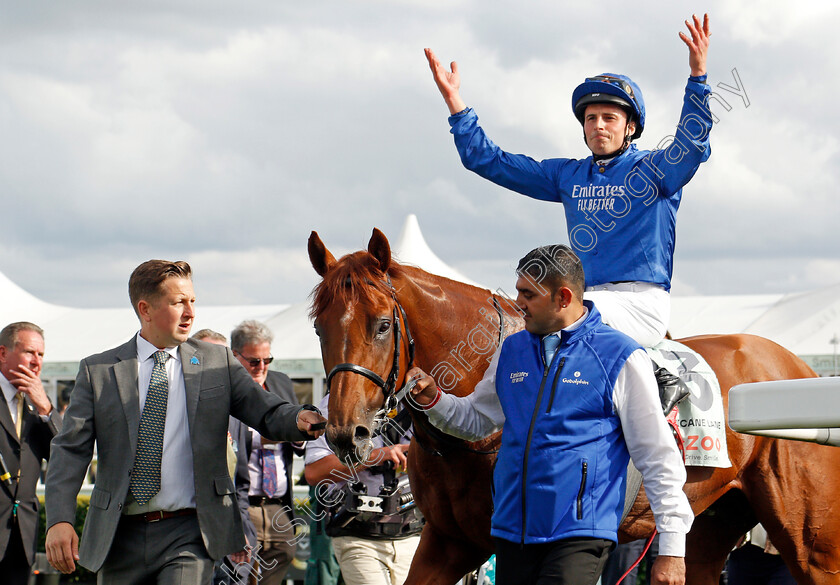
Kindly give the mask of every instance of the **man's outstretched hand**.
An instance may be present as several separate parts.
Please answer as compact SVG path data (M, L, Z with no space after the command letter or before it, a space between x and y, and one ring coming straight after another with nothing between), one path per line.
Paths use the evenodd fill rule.
M709 16L705 13L702 24L697 16L693 14L691 22L688 20L684 21L691 35L691 39L684 33L680 31L679 35L682 40L689 48L689 63L692 76L700 76L706 74L706 62L709 43L709 38L711 35L709 24Z
M304 409L299 412L297 418L297 428L301 431L310 435L316 438L321 436L325 432L324 427L319 425L327 422L327 419L322 416L319 412Z
M410 399L414 406L425 407L434 401L439 391L434 379L416 366L409 370L406 375L407 379L413 380L415 384L411 391Z
M451 115L466 109L466 105L461 98L459 93L460 87L460 78L457 63L453 61L450 65L449 71L444 67L434 53L430 48L425 48L424 51L435 81L448 107Z

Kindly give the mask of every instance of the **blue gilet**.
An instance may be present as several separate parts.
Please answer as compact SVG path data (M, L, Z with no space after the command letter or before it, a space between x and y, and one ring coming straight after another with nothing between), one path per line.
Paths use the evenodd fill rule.
M620 421L613 409L612 395L616 379L630 354L641 347L629 337L603 324L599 313L590 302L584 301L590 312L580 327L570 332L562 331L561 342L549 367L545 368L540 337L524 331L508 336L501 349L496 376L496 388L505 417L501 445L494 473L494 509L491 532L496 537L527 544L549 542L572 537L592 537L617 541L617 529L622 515L629 454L623 436Z

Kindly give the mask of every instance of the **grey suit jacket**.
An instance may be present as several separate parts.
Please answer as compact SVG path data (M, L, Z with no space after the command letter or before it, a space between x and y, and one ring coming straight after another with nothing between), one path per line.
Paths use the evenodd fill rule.
M134 464L140 418L136 337L125 345L82 360L61 431L52 442L51 460L46 482L47 527L63 521L73 523L76 511L76 498L96 444L98 459L97 476L79 550L80 564L95 572L101 567L109 552L128 492L130 475ZM300 441L312 438L297 429L296 418L301 407L292 405L261 389L226 347L188 339L179 348L184 377L193 460L197 516L205 546L213 560L243 549L245 542L233 484L226 465L226 445L229 416L233 415L266 436L276 440Z
M236 457L234 484L237 492L237 500L246 541L251 546L257 546L256 530L250 518L249 509L249 491L250 485L249 458L250 449L248 447L251 441L251 432L247 425L233 417L229 417L229 425L228 430L234 442L234 450Z

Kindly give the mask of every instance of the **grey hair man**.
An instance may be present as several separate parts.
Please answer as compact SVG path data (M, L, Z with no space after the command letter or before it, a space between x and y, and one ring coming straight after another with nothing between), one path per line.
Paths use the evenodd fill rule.
M256 430L252 430L249 452L249 464L250 486L249 491L250 517L256 529L259 547L260 583L266 585L281 584L295 554L292 494L292 462L294 454L303 455L303 443L276 442L261 436ZM278 371L270 371L268 366L272 363L271 346L274 337L271 331L264 323L254 320L247 320L240 323L230 334L232 352L255 381L266 391L272 393L293 404L298 403L290 377Z
M0 475L3 479L0 491L0 572L5 582L14 585L26 585L35 558L39 516L39 504L36 494L36 485L40 475L42 461L49 458L50 441L61 426L61 417L48 398L40 378L44 355L44 331L31 322L17 322L7 325L0 333L0 386L3 400L0 406Z

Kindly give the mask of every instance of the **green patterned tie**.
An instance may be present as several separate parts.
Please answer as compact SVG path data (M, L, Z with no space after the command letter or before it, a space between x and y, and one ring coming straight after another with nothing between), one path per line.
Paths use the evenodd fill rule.
M155 362L139 427L137 452L130 483L130 490L139 505L145 505L160 489L161 460L168 394L168 379L165 364L170 355L164 351L156 351L153 356Z

